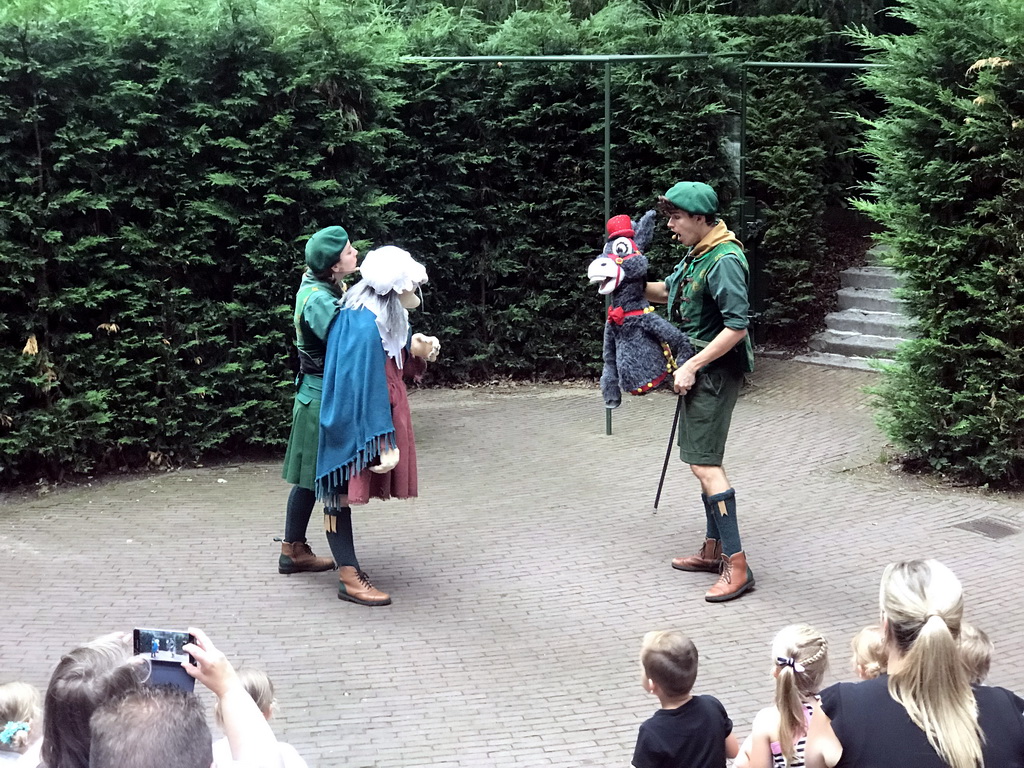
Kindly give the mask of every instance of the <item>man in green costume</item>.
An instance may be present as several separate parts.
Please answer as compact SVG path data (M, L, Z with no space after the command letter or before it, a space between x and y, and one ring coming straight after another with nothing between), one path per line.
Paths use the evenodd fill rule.
M722 465L731 417L745 373L753 370L753 355L748 333L748 266L739 241L718 217L718 198L712 187L700 182L679 182L659 198L659 211L668 217L668 228L674 233L673 238L689 248L684 258L665 282L647 283L646 296L652 302L668 304L669 320L677 312L680 325L698 351L674 373L674 390L685 397L679 428L680 456L700 482L706 519L706 539L697 554L673 559L676 570L719 572L718 582L704 595L708 602L722 602L738 598L755 584L741 544L736 514L736 497Z
M335 567L335 559L314 556L306 540L306 533L316 498L315 483L320 422L321 397L328 333L340 309L339 302L344 292L343 277L356 271L358 251L351 245L347 231L338 225L320 230L310 237L305 248L305 260L308 268L303 275L295 300L294 322L300 370L293 408L293 420L282 475L293 487L288 497L284 539L279 560L279 572L324 571ZM349 600L365 605L388 605L391 601L388 595L376 589L359 569L355 556L350 507L325 509L325 525L329 545L341 569L342 578L347 581Z

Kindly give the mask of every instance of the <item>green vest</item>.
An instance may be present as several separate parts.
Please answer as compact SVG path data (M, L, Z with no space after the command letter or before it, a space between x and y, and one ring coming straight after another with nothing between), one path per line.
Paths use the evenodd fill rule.
M742 251L736 243L729 240L694 258L688 254L665 281L668 292L668 316L671 321L673 311L678 310L680 327L686 332L697 349L705 348L724 328L740 324L737 330L747 328L749 308L748 291L749 265ZM735 364L744 372L752 372L754 368L752 343L749 332L742 342L720 358L721 362ZM729 262L736 262L741 269L730 268Z
M296 346L299 354L300 370L307 375L322 375L328 330L339 308L337 301L344 295L335 284L319 280L307 271L304 275L296 296L293 319L296 335Z

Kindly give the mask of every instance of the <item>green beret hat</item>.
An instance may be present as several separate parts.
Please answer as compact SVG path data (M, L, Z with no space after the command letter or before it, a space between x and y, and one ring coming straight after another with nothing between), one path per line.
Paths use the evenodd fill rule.
M345 229L340 226L332 226L320 230L311 236L308 240L305 247L305 260L308 267L315 273L321 272L337 263L341 253L349 242L349 238Z
M691 214L703 214L712 215L717 213L719 204L717 195L709 185L699 182L679 182L666 192L664 196L671 204L684 211Z

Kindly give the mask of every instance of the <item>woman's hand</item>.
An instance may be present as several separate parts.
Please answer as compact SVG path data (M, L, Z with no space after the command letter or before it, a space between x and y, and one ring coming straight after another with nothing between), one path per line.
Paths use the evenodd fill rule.
M182 665L188 674L199 681L217 696L221 697L235 686L240 684L235 670L224 654L216 648L205 632L197 628L189 628L188 632L196 638L196 644L186 643L182 649L193 657L195 664L183 661Z

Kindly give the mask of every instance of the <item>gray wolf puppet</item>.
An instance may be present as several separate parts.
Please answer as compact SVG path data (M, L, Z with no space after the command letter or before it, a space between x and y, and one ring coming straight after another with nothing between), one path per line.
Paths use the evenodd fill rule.
M606 408L615 408L621 404L621 391L640 396L667 382L672 383L671 375L680 364L696 353L687 335L656 313L644 295L648 262L642 251L650 242L653 236L656 212L651 210L635 223L626 215L613 216L606 224L607 240L602 254L588 266L588 279L597 285L599 294L612 296L604 331L603 354L604 367L600 383Z

